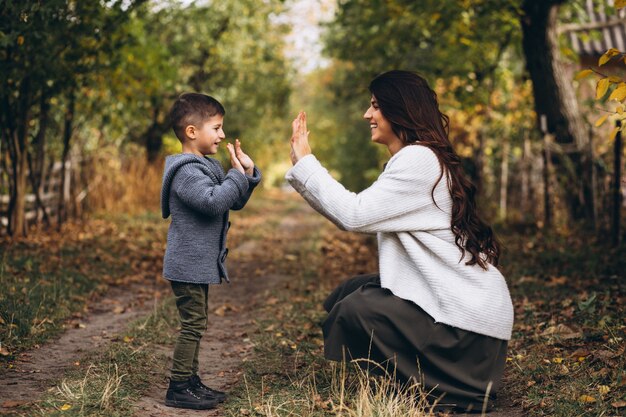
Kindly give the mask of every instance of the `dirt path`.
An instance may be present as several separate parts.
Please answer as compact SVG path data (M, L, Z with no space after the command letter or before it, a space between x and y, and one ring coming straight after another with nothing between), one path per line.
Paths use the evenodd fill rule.
M14 363L12 368L0 370L0 414L10 412L12 407L35 401L49 388L55 385L65 372L69 368L87 352L101 348L123 331L129 322L150 312L155 302L152 289L148 290L143 286L136 285L131 287L112 287L102 299L90 305L87 314L77 315L67 323L70 327L58 339L39 348L22 353Z
M255 313L272 295L273 290L288 283L289 277L274 273L259 275L258 270L268 249L268 243L257 238L245 240L231 250L229 265L232 284L210 287L209 327L202 341L200 354L201 376L206 384L227 392L242 379L241 365L252 352L253 346L248 335L255 327ZM74 319L74 327L70 328L57 340L41 347L22 354L11 370L0 371L0 414L11 414L11 408L23 403L36 401L48 389L58 384L64 373L80 358L87 353L101 348L121 335L130 321L150 313L156 302L153 295L156 288L113 288L102 299L91 305L88 313ZM302 202L295 210L290 211L288 216L280 213L265 216L264 222L272 216L276 224L272 241L279 243L272 250L281 252L286 257L294 257L300 246L310 244L311 232L323 226L325 220ZM167 387L167 375L163 374L156 385L135 405L135 417L197 416L224 416L223 409L200 411L175 409L164 406L164 398ZM492 417L521 417L522 413L517 410L506 407L507 399L500 399L498 408L488 415ZM163 346L160 351L171 361L172 346ZM170 289L162 282L159 291ZM2 408L1 404L8 404L8 408Z
M208 329L202 340L199 361L201 367L200 376L207 385L228 392L233 385L240 382L242 374L240 367L253 348L248 335L255 325L253 320L258 307L271 297L273 289L287 282L289 277L282 275L272 274L257 278L253 272L259 267L260 260L267 249L265 242L258 240L247 240L230 252L229 274L231 278L232 284L211 287L209 294L210 312ZM149 391L143 399L137 403L135 417L198 416L223 416L222 408L206 411L175 409L164 406L164 398L168 382L163 374L162 382ZM313 210L303 204L298 210L281 219L275 231L276 236L284 236L287 242L306 242L304 238L315 228L319 227L325 220L314 214ZM171 359L171 346L166 353ZM286 252L286 248L278 249Z

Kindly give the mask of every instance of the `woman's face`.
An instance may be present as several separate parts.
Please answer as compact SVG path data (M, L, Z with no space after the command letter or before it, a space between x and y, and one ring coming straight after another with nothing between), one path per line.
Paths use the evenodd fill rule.
M383 115L374 96L372 96L371 99L370 106L365 113L363 117L370 122L371 140L374 142L387 146L393 154L397 147L402 147L402 142L394 132L393 132L391 124Z

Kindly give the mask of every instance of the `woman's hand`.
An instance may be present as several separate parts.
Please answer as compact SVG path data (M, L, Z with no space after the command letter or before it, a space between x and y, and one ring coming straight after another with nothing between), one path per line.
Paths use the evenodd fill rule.
M239 139L236 139L235 144L235 154L241 165L244 169L246 174L249 176L253 176L254 170L254 163L252 159L246 154L242 151L241 146Z
M307 131L306 119L306 115L304 112L300 112L296 118L292 123L291 151L290 155L293 166L304 156L311 154L311 149L308 140L309 131Z
M245 175L245 170L241 163L237 157L236 152L234 147L231 143L227 143L227 148L230 155L230 160L232 167L240 172Z

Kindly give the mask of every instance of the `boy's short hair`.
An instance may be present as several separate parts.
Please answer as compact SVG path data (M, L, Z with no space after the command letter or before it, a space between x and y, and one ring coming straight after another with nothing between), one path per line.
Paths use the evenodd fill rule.
M219 114L225 116L225 110L221 103L212 97L201 93L182 93L171 107L169 115L173 130L180 141L184 142L186 138L185 133L185 128L190 125L201 127L209 118Z

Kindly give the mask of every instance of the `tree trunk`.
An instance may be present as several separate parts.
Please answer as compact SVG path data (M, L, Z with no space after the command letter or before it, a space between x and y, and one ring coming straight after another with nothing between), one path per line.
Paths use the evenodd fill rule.
M502 221L506 221L507 213L507 195L508 187L509 165L509 152L510 144L507 133L506 138L505 137L502 152L501 172L500 189L500 199L499 216Z
M16 154L12 162L13 177L14 177L13 187L10 198L11 202L9 205L9 233L13 236L26 236L27 232L25 215L26 203L25 199L27 188L27 159L26 150L22 141L18 138L18 134L14 135Z
M571 77L566 74L564 66L559 60L559 51L557 27L557 18L559 6L566 0L525 0L522 7L524 15L521 19L523 35L523 47L527 69L532 80L536 114L546 114L548 132L554 134L556 142L561 145L563 152L552 154L558 169L564 189L565 198L571 218L575 220L590 217L591 193L590 178L584 174L581 179L582 154L586 151L587 133L582 121L577 102L571 83Z
M28 134L30 121L30 82L27 77L20 83L20 91L16 118L19 122L12 131L10 137L11 163L12 167L13 181L10 194L10 200L8 212L8 230L10 235L15 236L26 236L27 232L25 215L26 203L27 179L27 145L26 138Z
M67 219L66 195L65 190L67 185L66 180L67 161L70 149L70 142L73 131L73 125L75 106L75 92L73 88L68 95L68 103L65 115L62 161L61 174L61 184L59 192L59 200L57 216L58 217L57 224L57 228L60 230L62 223Z
M45 141L48 124L50 104L45 93L42 94L40 101L39 126L39 131L33 140L32 147L34 151L34 159L29 151L28 156L29 177L33 191L36 198L37 221L40 219L39 210L41 210L43 220L46 226L50 225L49 218L45 204L41 197L44 171L45 147Z
M529 214L531 210L530 197L530 170L531 166L530 162L531 154L531 145L528 131L524 131L524 136L523 153L521 167L521 202L520 206L522 211L522 221L525 223L529 221Z
M146 133L146 154L148 162L151 163L157 159L162 147L163 137L163 130L159 123L159 109L156 105L153 109L152 123L148 129Z
M612 192L613 196L613 210L611 234L612 234L612 244L614 247L619 246L621 234L621 219L622 199L623 199L621 187L621 181L622 135L620 129L616 136L614 144L614 169L613 188ZM616 121L619 128L621 125L620 121Z
M598 201L597 176L595 162L595 157L593 136L594 134L592 125L589 129L588 152L587 151L588 166L588 175L590 176L591 196L591 221L594 231L598 232L598 207L599 203Z
M550 185L552 166L551 168L550 134L544 134L543 168L544 190L544 227L548 228L551 227L552 223L551 186Z

